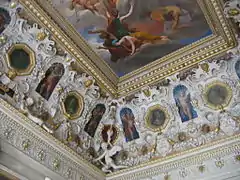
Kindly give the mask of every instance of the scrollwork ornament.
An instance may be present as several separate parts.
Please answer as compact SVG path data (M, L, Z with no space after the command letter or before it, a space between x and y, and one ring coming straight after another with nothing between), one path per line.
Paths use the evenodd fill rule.
M237 0L230 0L226 2L224 6L224 13L226 17L234 19L235 22L240 22L240 14L239 1Z
M46 155L44 151L45 150L40 150L37 155L37 156L40 161L44 161Z
M66 177L70 179L72 176L72 170L73 169L69 168L66 173Z
M202 165L198 166L198 169L200 173L204 173L206 170L206 166L205 165Z
M10 3L9 7L13 9L17 7L18 3L15 1L14 1Z
M238 163L240 163L240 153L238 153L238 154L234 156L235 161Z
M215 163L216 167L220 168L220 169L224 167L225 164L223 159L220 158L216 160Z
M187 177L189 173L186 168L182 168L179 172L179 176L182 178L186 178Z
M0 36L0 46L5 45L3 44L7 43L7 36L3 34L3 35Z
M24 140L22 143L22 147L24 151L25 149L25 151L29 149L30 145L30 140Z
M191 122L187 125L187 130L188 134L192 137L198 137L200 135L199 130L199 125L195 123Z
M158 154L159 155L164 157L165 156L171 152L172 151L172 147L168 140L162 136L160 135L158 135L156 141L156 150Z
M227 112L224 112L220 113L219 117L220 127L223 132L227 135L230 136L232 135L239 130L239 128L237 122L233 120L232 116Z
M60 160L58 159L54 159L52 163L54 170L59 170L60 166Z

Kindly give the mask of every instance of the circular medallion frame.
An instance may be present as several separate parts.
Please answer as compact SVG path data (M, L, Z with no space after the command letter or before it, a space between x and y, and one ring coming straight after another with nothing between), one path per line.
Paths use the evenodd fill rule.
M156 105L154 105L148 108L145 117L145 123L148 129L149 129L155 132L160 131L161 131L166 128L167 125L170 119L169 113L168 113L167 109L158 104ZM157 117L158 115L159 119L157 120L158 119L153 119L153 116ZM165 119L160 119L163 118Z
M204 90L203 97L205 98L203 98L205 102L208 107L214 110L219 110L224 108L228 106L231 100L233 95L231 87L227 84L223 82L219 81L214 81L208 84L207 84ZM215 95L217 94L218 96ZM213 99L210 99L211 98Z
M82 95L76 91L71 91L67 93L64 98L61 102L61 107L63 111L63 113L69 120L73 120L76 119L81 116L82 113L84 109L84 100ZM65 107L65 103L67 99L69 96L73 96L76 97L76 98L78 102L79 108L78 108L76 113L75 114L74 112L72 116Z
M10 47L10 48L7 52L6 56L6 60L8 68L16 72L16 74L21 76L30 75L34 68L36 63L35 54L35 52L26 44L15 44ZM14 64L11 59L14 52L17 53L14 51L19 51L18 54L23 56L24 54L28 56L29 65L26 66L28 67L23 67L19 68L13 67L13 63ZM19 54L21 50L25 51L20 54Z

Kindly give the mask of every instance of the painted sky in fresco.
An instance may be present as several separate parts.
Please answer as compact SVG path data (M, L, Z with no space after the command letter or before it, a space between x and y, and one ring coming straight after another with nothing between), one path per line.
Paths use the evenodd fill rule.
M96 4L91 4L95 9L93 10L89 7L84 7L75 2L80 0L61 0L63 1L53 0L53 3L62 15L67 18L69 22L73 25L80 34L104 61L106 61L113 70L118 76L122 76L158 59L183 47L199 40L212 34L212 33L196 0L169 0L165 1L155 0L148 1L144 0L123 0L117 0L115 5L110 4L109 1L115 1L113 0L102 0L98 2L95 0ZM121 42L121 38L116 38L117 31L122 28L115 27L115 31L111 31L115 39L110 41L112 46L116 49L117 46L118 49L113 51L109 50L109 41L107 46L105 45L106 39L100 38L99 33L94 34L90 34L89 31L103 30L109 33L109 18L102 12L100 7L105 8L104 12L109 12L112 19L114 13L118 12L120 17L127 15L131 8L131 4L133 6L131 15L121 22L128 31L134 29L134 32L139 32L144 33L145 36L137 37L132 37L132 31L128 34L134 40L131 40L135 46L134 54L130 41L125 40L122 44L118 45L117 42ZM154 36L158 37L167 35L168 41L155 40L151 41L145 39L149 36ZM176 17L175 15L180 9L178 28L173 31L172 26ZM141 44L139 48L137 43L141 40ZM119 51L119 47L123 49ZM121 57L124 54L125 52L125 56ZM162 16L165 19L161 19Z

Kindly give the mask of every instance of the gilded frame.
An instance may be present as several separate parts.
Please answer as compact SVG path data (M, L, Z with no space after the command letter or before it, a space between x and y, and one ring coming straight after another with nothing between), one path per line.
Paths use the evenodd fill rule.
M146 115L145 116L145 123L148 129L152 130L152 131L156 132L160 131L160 132L165 129L170 119L170 117L168 111L167 112L166 108L162 107L161 105L157 104L158 105L154 105L148 108L147 111ZM157 128L154 127L149 121L150 121L150 117L151 111L153 111L154 110L162 110L160 111L164 112L165 116L165 120L163 125Z
M36 63L35 54L35 53L28 45L24 44L15 44L10 47L10 48L7 52L6 57L6 61L8 68L16 72L16 75L24 76L26 75L30 75L34 68ZM15 69L15 68L11 66L10 59L10 54L16 49L22 49L29 54L30 62L30 64L29 64L27 69L23 70Z
M82 95L76 91L71 91L67 93L64 98L61 102L61 106L64 116L68 118L69 120L73 120L76 119L81 116L82 113L84 109L84 101ZM78 100L79 106L81 107L79 107L77 112L73 115L68 114L66 111L64 104L64 102L69 95L74 95Z
M214 81L206 85L204 91L203 95L204 99L205 102L208 107L214 110L221 110L226 107L228 106L231 101L233 95L231 87L227 84L223 82L219 81ZM208 101L207 98L207 93L209 92L210 88L214 87L216 85L221 86L227 89L228 96L227 97L225 101L222 105L216 106Z
M150 85L160 81L162 79L175 73L191 67L202 61L225 52L230 49L235 47L237 43L234 31L231 23L224 17L223 6L223 0L197 0L204 14L209 25L213 32L213 34L194 43L161 58L120 78L112 71L105 61L101 60L98 56L75 30L59 13L52 5L50 0L45 1L39 0L20 0L20 2L34 19L42 26L47 28L53 36L55 41L60 44L76 59L77 59L83 70L95 78L99 86L115 97L121 97L140 90L143 86Z

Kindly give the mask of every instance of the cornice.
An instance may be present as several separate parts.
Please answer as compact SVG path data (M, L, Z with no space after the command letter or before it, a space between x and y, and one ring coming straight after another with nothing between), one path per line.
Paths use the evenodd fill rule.
M66 172L70 169L72 173L76 173L79 175L75 177L83 177L89 179L100 180L104 179L104 175L101 171L91 164L85 160L75 152L65 145L27 118L6 102L0 98L0 111L1 117L0 124L1 131L0 135L3 140L7 141L15 147L20 150L27 155L64 177L66 177ZM38 153L44 152L44 158L41 160ZM54 167L56 166L55 161L59 162L58 168Z
M215 141L214 143L204 145L204 146L180 153L178 153L173 156L168 157L157 160L147 163L142 164L133 168L126 169L113 174L107 175L107 180L134 180L149 177L155 176L161 174L163 174L175 169L179 169L190 166L195 165L200 165L204 162L208 160L212 160L217 158L226 156L230 154L236 154L240 148L240 134L232 137L223 139L219 141Z
M53 137L45 132L44 130L28 119L3 100L0 100L0 110L1 117L0 126L1 130L0 137L30 157L57 173L64 177L69 178L67 172L69 171L73 174L78 174L74 177L83 177L81 178L100 180L104 179L113 180L133 180L141 178L144 178L168 172L174 169L179 169L183 167L187 167L193 165L198 165L207 160L214 159L231 154L235 154L240 148L240 135L236 135L228 138L222 139L213 143L204 145L200 147L189 150L182 153L178 153L164 158L146 163L130 168L116 172L106 176L95 167L84 160L72 150L64 145ZM44 152L44 157L41 161L39 155L40 150ZM55 160L59 160L59 165L54 164ZM28 144L24 144L27 140Z

